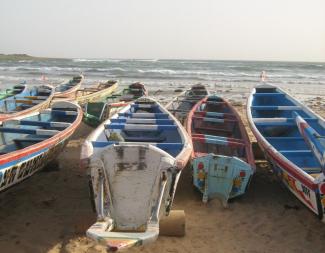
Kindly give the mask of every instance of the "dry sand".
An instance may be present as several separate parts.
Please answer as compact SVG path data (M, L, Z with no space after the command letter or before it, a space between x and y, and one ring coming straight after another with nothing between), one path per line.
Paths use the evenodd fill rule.
M174 209L184 209L186 213L186 236L182 238L168 237L159 237L158 241L145 247L131 249L127 252L166 252L170 253L201 252L223 252L227 253L262 252L293 252L297 253L308 252L318 253L325 252L325 225L296 199L273 175L267 163L261 162L246 195L231 202L226 210L217 200L210 201L207 205L202 204L200 194L192 187L190 169L184 170L178 188L174 205ZM56 253L61 252L105 252L105 248L86 238L84 233L86 228L95 221L96 215L92 211L88 196L88 190L86 173L78 168L79 162L80 145L92 129L83 124L75 134L61 155L41 172L5 192L0 194L0 249L0 253L23 252L33 253L44 252ZM245 109L242 103L247 96L236 93L231 89L219 91L235 101L236 107L246 120ZM325 117L324 96L319 98L306 97L304 101ZM163 99L163 94L156 95Z

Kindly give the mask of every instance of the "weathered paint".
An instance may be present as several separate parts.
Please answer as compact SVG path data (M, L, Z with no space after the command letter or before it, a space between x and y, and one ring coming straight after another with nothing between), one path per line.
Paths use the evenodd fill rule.
M82 148L81 161L89 161L88 165L90 172L95 205L98 216L97 222L87 232L88 236L106 245L110 251L148 243L157 239L159 232L159 218L163 215L168 215L175 194L176 188L181 171L185 166L189 158L192 148L189 142L189 138L184 129L172 114L171 114L158 103L149 98L142 98L127 106L102 124L88 137ZM135 138L138 136L137 142L129 141L123 138ZM122 137L131 131L133 135ZM168 123L168 125L160 125L161 122ZM157 135L165 135L159 139ZM151 141L156 138L159 142ZM145 108L147 112L142 112Z

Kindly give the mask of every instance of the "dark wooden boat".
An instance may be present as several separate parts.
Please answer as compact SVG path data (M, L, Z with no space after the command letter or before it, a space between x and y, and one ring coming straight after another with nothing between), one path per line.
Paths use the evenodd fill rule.
M16 184L29 177L42 168L57 156L61 151L82 120L82 110L78 105L68 102L55 102L50 109L43 110L11 119L3 121L0 126L0 191L2 191Z
M188 114L191 110L194 105L203 98L210 94L205 85L199 84L195 84L197 85L193 85L190 89L186 90L173 99L171 102L166 105L167 110L169 110L183 125L185 122L185 120Z
M148 96L148 91L143 83L139 82L135 82L137 83L132 83L129 87L123 90L121 94L120 101L129 102L129 101L133 101L139 98L144 96Z
M236 197L245 193L255 169L254 157L248 135L239 115L231 105L227 101L220 97L213 95L205 98L198 102L189 113L186 124L186 128L191 138L193 145L192 161L193 171L193 183L203 194L203 201L206 202L211 198L217 197L222 200L223 204L227 205L227 200Z

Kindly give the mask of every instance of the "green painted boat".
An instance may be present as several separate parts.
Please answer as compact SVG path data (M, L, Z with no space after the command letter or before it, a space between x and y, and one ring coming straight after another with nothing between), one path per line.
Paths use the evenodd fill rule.
M124 107L130 102L135 100L143 96L147 96L148 92L144 84L137 82L129 85L129 87L112 94L112 95L107 97L101 101L93 102L89 102L85 105L84 110L84 117L83 119L86 124L93 127L97 127L100 123L109 118L120 110Z
M0 91L0 100L13 96L17 95L23 92L27 89L27 85L23 85L24 84L20 85L16 85L12 87L14 88L9 88L3 91Z

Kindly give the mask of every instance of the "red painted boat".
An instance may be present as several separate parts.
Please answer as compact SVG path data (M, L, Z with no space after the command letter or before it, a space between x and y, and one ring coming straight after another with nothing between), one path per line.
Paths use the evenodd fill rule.
M192 159L194 184L203 194L203 201L207 202L209 198L219 197L226 206L228 199L244 194L255 170L255 163L251 146L248 135L239 115L231 105L227 101L220 97L213 95L208 96L201 100L193 107L188 116L186 124L187 130L191 138L193 146Z

